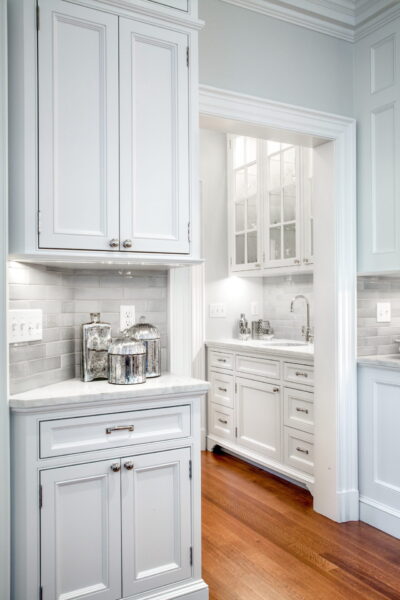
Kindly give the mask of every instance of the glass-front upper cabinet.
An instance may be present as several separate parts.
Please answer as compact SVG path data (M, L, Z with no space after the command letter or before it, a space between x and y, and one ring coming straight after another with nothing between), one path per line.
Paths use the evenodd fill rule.
M303 217L303 238L302 259L303 265L308 265L314 263L314 236L313 187L313 150L310 148L301 148L302 168L302 195Z
M260 187L259 164L259 147L260 141L254 138L234 135L228 135L228 190L230 219L232 236L231 237L231 268L236 271L253 270L261 267L260 260Z
M268 141L266 142L264 155L266 179L264 196L265 200L265 205L264 209L266 241L265 248L265 263L266 267L276 266L299 265L301 261L300 231L299 222L300 209L299 196L299 148L292 145Z

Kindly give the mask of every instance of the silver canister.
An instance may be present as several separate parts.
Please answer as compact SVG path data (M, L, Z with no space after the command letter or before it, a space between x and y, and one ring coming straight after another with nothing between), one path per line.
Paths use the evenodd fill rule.
M128 331L129 335L138 341L144 343L146 350L146 377L149 378L161 376L161 344L160 333L157 327L146 322L146 317L142 316L139 322L133 326Z
M90 313L91 322L82 325L82 350L81 373L81 377L83 381L87 382L99 379L108 379L108 351L111 341L111 325L100 321L100 313Z
M110 384L129 385L144 383L146 380L146 350L145 345L132 339L129 335L126 334L121 337L114 340L109 347L108 356L108 372L109 370L108 380Z

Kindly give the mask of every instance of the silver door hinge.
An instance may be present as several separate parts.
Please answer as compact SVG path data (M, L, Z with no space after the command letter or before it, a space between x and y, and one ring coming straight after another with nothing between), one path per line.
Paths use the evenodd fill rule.
M235 391L237 394L237 384L235 381Z
M193 547L190 547L190 564L192 567L193 563Z
M38 32L40 29L40 9L38 4L36 7L36 28Z
M237 439L238 435L238 429L239 428L235 427L235 436Z
M39 592L39 596L40 600L43 600L43 588L41 585Z
M187 46L186 53L186 57L187 67L189 67L189 57L190 55L189 46Z
M39 487L39 507L42 508L43 506L43 489L41 484Z
M38 233L41 233L41 213L39 209L37 212L37 225Z
M192 460L189 460L189 479L192 479Z
M188 225L188 242L191 242L191 226L190 228L191 224L189 220Z
M265 250L263 253L263 261L265 264Z

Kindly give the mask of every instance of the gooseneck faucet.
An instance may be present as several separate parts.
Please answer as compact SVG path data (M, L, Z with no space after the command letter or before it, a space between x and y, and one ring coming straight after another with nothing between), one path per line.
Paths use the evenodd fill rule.
M300 299L304 299L306 306L306 326L302 326L302 335L304 336L307 343L311 343L313 339L313 336L310 323L310 305L309 301L306 296L302 294L298 294L292 299L290 307L290 312L294 313L294 304L296 300Z

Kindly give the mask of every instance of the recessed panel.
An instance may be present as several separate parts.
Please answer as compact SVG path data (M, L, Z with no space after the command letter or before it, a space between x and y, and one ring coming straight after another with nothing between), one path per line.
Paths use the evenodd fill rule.
M395 36L390 36L371 47L371 93L375 93L383 90L391 86L395 83Z
M396 230L397 216L396 197L395 174L396 165L395 148L396 125L394 104L390 104L373 112L371 118L371 155L373 220L373 253L380 253L395 252L397 247Z
M373 448L374 466L374 480L382 485L392 488L396 488L400 493L400 455L399 432L399 424L397 419L392 417L398 413L400 396L400 389L398 385L393 385L377 382L375 389L373 412L374 426Z

